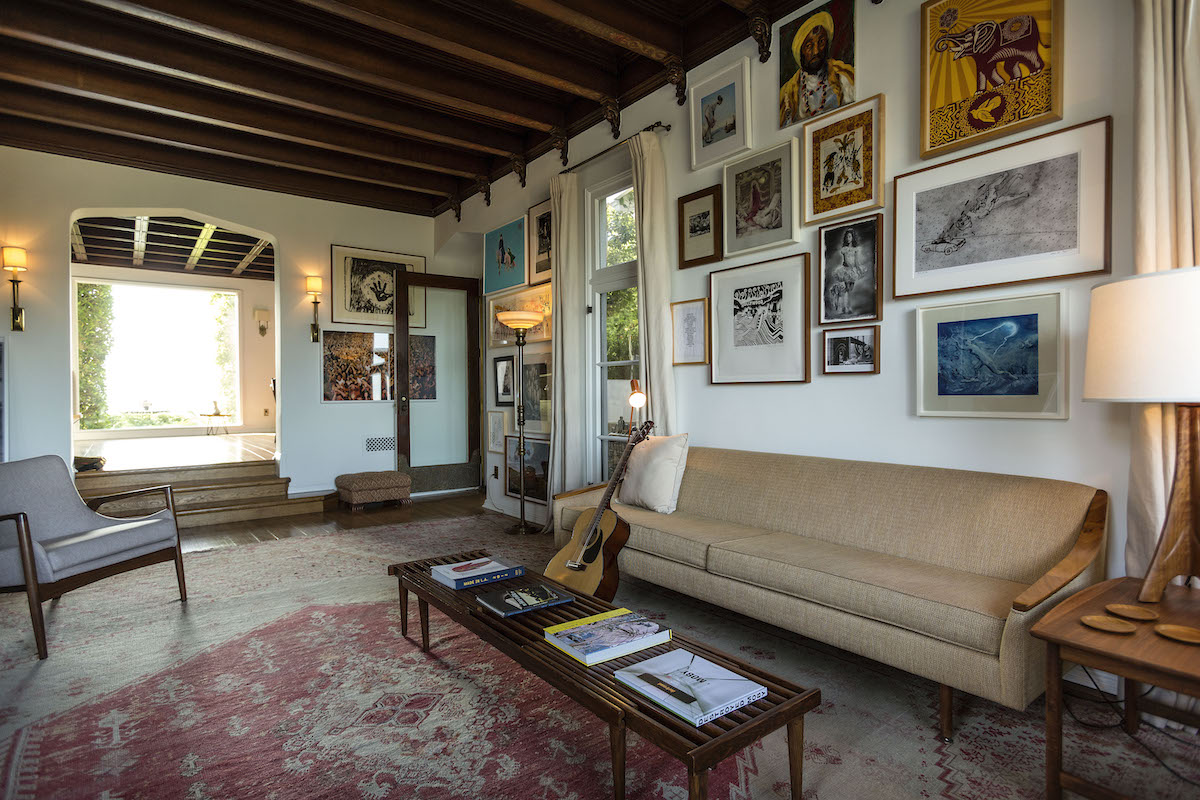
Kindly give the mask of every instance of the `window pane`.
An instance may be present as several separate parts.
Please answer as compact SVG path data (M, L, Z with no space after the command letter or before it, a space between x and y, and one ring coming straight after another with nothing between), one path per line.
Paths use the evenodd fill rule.
M603 432L609 434L624 435L628 433L631 407L627 404L630 391L630 380L638 376L638 368L635 364L602 368L606 371L605 380L605 426Z
M609 196L605 201L605 255L604 266L609 267L637 260L637 246L634 195L631 188Z
M611 476L624 451L626 445L626 441L615 441L607 440L603 442L605 455L604 480L607 481Z
M605 296L605 361L622 361L637 360L640 355L638 316L638 290L636 286L615 291L607 292Z

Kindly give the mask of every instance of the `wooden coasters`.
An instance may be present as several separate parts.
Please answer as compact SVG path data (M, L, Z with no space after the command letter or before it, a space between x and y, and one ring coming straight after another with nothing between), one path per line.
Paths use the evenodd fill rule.
M1159 618L1159 613L1153 609L1144 606L1114 603L1106 606L1106 610L1110 613L1123 618L1140 621L1151 621Z
M1180 642L1188 644L1200 645L1200 629L1192 627L1172 624L1159 624L1154 628L1157 633L1167 638Z
M1085 625L1092 628L1109 633L1124 634L1132 633L1136 631L1136 627L1132 622L1104 615L1086 615L1081 618L1081 622Z

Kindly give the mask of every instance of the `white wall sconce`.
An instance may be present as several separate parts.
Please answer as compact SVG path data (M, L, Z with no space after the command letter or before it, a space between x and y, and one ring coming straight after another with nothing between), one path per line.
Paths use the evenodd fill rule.
M19 303L19 285L21 281L16 277L19 273L27 271L27 254L24 248L12 246L6 246L0 249L0 266L11 274L12 292L11 331L24 331L24 310Z
M265 337L267 333L270 319L270 313L268 309L259 307L254 309L253 317L257 325L260 336Z
M313 321L311 325L311 341L315 343L319 342L320 336L319 320L318 315L319 298L323 291L322 280L321 276L306 276L306 293L312 296L313 310Z

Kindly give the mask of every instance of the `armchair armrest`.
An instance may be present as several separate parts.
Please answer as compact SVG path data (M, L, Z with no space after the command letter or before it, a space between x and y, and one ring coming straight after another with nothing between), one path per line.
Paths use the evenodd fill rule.
M568 498L573 496L587 493L599 489L606 488L608 484L605 482L558 494L554 495L553 499L558 500Z
M1102 490L1097 490L1089 506L1080 533L1072 550L1059 562L1015 599L1012 605L1013 610L1020 612L1028 611L1039 605L1079 576L1098 555L1102 546L1107 524L1108 495Z
M13 521L17 527L19 551L22 565L22 569L26 587L35 587L32 597L36 597L36 588L38 580L33 547L28 518L26 512L16 512L16 513L0 516L0 521Z
M86 505L92 510L98 512L100 507L111 501L143 495L164 492L167 509L174 513L173 493L170 485L161 485L146 488L131 490L110 495L85 500Z

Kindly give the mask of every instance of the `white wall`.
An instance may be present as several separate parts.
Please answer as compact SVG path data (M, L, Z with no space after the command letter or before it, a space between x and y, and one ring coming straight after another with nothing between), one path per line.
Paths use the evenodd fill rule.
M1111 497L1110 574L1123 574L1126 487L1129 457L1126 408L1080 402L1089 290L1099 280L1087 278L958 293L944 298L884 301L880 376L815 376L808 385L711 386L706 367L676 367L680 428L690 432L692 444L951 467L1064 478L1106 489ZM857 94L862 99L881 92L887 96L886 178L1107 115L1114 117L1113 276L1129 274L1132 261L1132 214L1129 193L1132 152L1132 75L1125 60L1112 55L1133 51L1132 10L1127 0L1067 0L1065 39L1065 111L1063 121L924 161L918 158L919 70L919 2L896 0L877 6L857 0ZM1070 420L1049 421L919 418L915 412L915 309L924 305L1060 290L1066 294L1070 380ZM720 182L719 164L691 173L686 109L675 105L673 87L665 87L622 112L622 134L626 136L659 119L674 128L661 138L672 196L680 196ZM476 196L463 205L461 224L445 213L436 220L435 241L443 241L460 232L483 233L509 221L548 196L548 179L562 168L555 151L529 165L526 189L511 175L495 183L491 208ZM689 73L691 83L742 57L750 58L755 149L801 134L800 126L777 130L778 36L769 63L758 62L756 45L750 39ZM674 301L706 296L708 271L816 249L816 226L804 229L801 243L674 273L672 291ZM613 144L606 123L584 132L569 142L572 164ZM885 274L891 272L891 185L889 181L885 214ZM515 503L492 492L493 503L510 512ZM819 331L814 325L811 358L818 364ZM890 297L890 274L884 285Z

